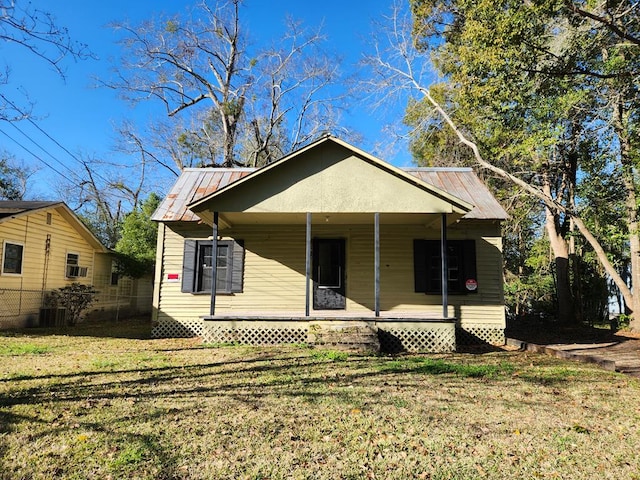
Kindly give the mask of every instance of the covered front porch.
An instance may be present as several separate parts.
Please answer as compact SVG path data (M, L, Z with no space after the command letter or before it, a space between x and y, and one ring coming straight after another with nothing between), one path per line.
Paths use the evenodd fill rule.
M228 289L224 288L220 296L220 277L226 274L218 272L220 261L225 255L219 253L219 244L228 242L225 238L249 236L251 244L246 245L247 251L263 259L268 258L304 277L304 282L295 282L295 287L301 295L291 295L305 302L294 305L287 299L274 311L263 305L255 304L256 310L233 308L232 316L262 317L319 318L349 319L354 318L370 318L374 319L409 318L424 320L447 320L457 316L449 304L449 288L452 272L459 270L459 265L449 266L447 226L461 218L458 212L417 214L395 213L348 213L264 214L260 215L210 212L198 212L211 226L210 258L219 260L211 264L206 274L209 280L202 282L208 287L201 293L210 293L209 313L205 316L209 320L230 315L227 299ZM411 242L418 236L429 236L437 247L430 258L422 258L421 262L437 262L438 279L430 279L437 290L437 294L431 293L428 308L422 308L411 299L412 308L403 311L401 302L396 302L402 295L414 291L415 245ZM290 234L296 238L284 255L275 255L272 238L280 231L299 232L302 226L304 230L303 244L298 234ZM269 282L268 268L264 267L262 282ZM423 297L428 292L416 286L417 297ZM263 238L259 245L254 244L256 238ZM253 228L253 236L247 232ZM223 269L228 270L229 266L224 264ZM399 292L398 283L403 284Z
M217 289L218 282L211 282L209 314L202 317L202 338L207 343L236 343L266 345L297 343L364 351L380 350L390 353L409 351L451 352L456 349L456 322L455 309L448 304L448 282L447 225L460 217L458 213L396 214L370 213L263 214L259 219L260 228L268 233L270 224L274 230L304 219L304 246L300 244L290 256L304 256L304 297L304 304L285 310L230 310L225 305L218 309L219 296ZM443 287L438 295L433 296L437 303L424 308L384 310L383 305L389 306L394 302L381 300L394 296L393 289L386 290L382 288L381 260L392 261L382 255L381 238L386 240L387 252L396 228L423 229L439 237L440 283ZM233 231L239 231L251 224L252 215L212 212L210 216L212 229L212 259L216 257L218 239ZM350 275L359 284L357 288L369 288L372 302L353 300L357 296L353 283L348 281ZM366 278L349 272L355 262L367 265L370 273ZM405 248L403 255L405 264L411 264L414 252ZM369 243L369 258L363 254L360 243ZM360 226L358 238L346 232ZM404 282L412 283L413 273L405 274ZM381 224L386 228L385 236L381 235ZM210 275L216 279L216 265ZM387 279L387 285L396 283Z

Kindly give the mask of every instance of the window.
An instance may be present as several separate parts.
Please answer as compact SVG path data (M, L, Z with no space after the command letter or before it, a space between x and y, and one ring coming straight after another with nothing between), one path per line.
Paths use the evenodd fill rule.
M23 262L24 246L21 244L5 241L3 247L2 274L21 275L23 267Z
M66 277L69 278L86 277L88 269L87 267L83 267L79 265L79 254L73 253L67 253L66 258Z
M447 240L448 293L455 294L477 293L477 287L475 240ZM441 245L439 240L414 240L414 266L415 292L431 294L442 294L441 281Z
M186 240L184 246L183 270L182 279L182 291L190 293L210 293L212 284L213 261L212 257L213 251L213 246L211 241ZM237 293L242 292L243 286L244 249L242 240L226 240L217 242L217 258L216 293Z
M113 286L117 286L119 281L119 277L117 261L113 260L112 259L111 266L110 285Z

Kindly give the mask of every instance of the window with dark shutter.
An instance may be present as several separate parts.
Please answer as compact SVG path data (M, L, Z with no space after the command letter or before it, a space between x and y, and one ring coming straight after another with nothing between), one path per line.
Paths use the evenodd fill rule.
M447 245L447 258L448 270L447 274L448 284L448 293L453 294L477 293L475 240L448 240ZM414 274L415 292L431 294L442 294L441 280L442 276L441 245L439 240L423 240L415 239L414 244Z
M182 292L189 293L210 293L212 284L213 262L213 246L211 241L185 240L183 261ZM244 245L242 240L224 240L217 243L216 268L216 293L239 293L243 291Z

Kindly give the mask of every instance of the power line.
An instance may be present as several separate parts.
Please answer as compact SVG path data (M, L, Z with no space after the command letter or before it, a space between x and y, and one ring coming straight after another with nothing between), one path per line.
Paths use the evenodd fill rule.
M27 115L22 112L18 106L7 98L7 97L0 93L0 97L17 111L21 114L25 116L26 120L64 151L75 160L84 166L84 162L62 145L45 131Z
M13 122L9 122L11 126L19 132L32 143L42 150L46 154L64 168L68 170L72 174L74 174L73 170L71 169L65 164L45 148L37 142L26 133L22 130Z
M43 129L27 115L14 103L5 96L4 94L0 93L0 97L13 108L22 115L24 116L27 121L69 155L74 160L80 164L83 168L87 169L87 163L79 158L60 143ZM54 160L75 175L77 174L65 164L59 160L45 148L40 145L28 135L15 125L14 122L8 122L24 136ZM94 171L93 175L109 185L110 181L99 173ZM15 139L11 139L26 151L35 156L38 160L42 161L42 159L38 157L23 146L18 143ZM49 166L44 161L45 165Z
M62 177L66 179L67 175L64 174L52 166L35 153L31 151L26 147L14 138L12 137L0 128L0 132L20 147L42 163L49 168Z

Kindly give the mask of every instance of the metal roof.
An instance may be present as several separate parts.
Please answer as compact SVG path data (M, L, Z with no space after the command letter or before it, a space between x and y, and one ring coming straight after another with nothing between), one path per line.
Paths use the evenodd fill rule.
M180 221L200 221L199 217L187 209L188 205L246 176L257 169L250 168L191 168L184 170L166 197L152 216L152 220L169 222ZM504 220L508 215L478 176L469 168L401 168L406 172L417 177L421 180L473 205L473 209L462 218L470 219L481 219Z
M507 213L492 194L484 183L471 168L402 168L407 172L419 178L425 182L448 192L453 195L474 205L473 209L462 218L470 219L495 219L504 220L508 218Z
M256 170L252 168L188 168L183 171L178 179L152 216L152 220L161 221L200 221L199 217L187 209L188 205L230 184Z

